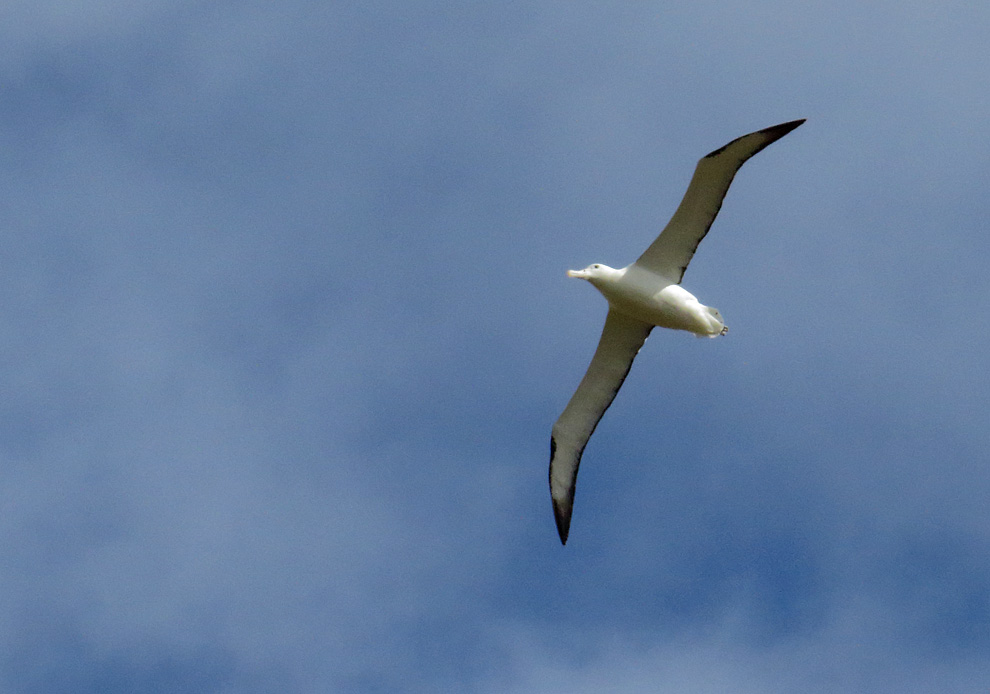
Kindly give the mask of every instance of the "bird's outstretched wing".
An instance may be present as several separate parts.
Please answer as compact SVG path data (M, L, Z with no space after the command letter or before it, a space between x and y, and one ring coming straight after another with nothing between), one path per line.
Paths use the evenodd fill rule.
M719 211L724 197L737 171L748 159L805 122L801 119L767 128L738 138L705 156L699 161L684 197L667 225L658 237L637 260L636 264L680 283L686 269L699 244L707 233Z
M646 340L653 326L610 309L597 349L586 373L568 404L552 428L549 479L556 523L562 544L566 544L572 511L577 473L583 450L602 416L612 402L628 373L635 357Z

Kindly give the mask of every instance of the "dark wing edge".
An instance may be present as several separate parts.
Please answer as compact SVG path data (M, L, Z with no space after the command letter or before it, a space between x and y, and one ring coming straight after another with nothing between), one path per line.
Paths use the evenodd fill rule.
M652 330L653 326L610 309L597 348L586 373L552 430L549 481L556 525L562 544L566 545L571 520L578 468L585 447L600 420L612 402L629 372L633 361Z
M708 232L719 212L724 198L737 172L747 160L804 123L805 118L773 126L742 136L715 150L699 160L687 190L676 211L662 232L637 260L636 264L663 275L680 283L688 265L698 246Z

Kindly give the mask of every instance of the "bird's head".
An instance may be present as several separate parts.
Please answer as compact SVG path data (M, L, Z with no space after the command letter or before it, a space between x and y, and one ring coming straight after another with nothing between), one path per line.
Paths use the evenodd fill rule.
M596 263L588 266L582 270L570 270L566 273L569 277L583 279L595 284L597 280L602 280L613 277L618 271L606 265Z

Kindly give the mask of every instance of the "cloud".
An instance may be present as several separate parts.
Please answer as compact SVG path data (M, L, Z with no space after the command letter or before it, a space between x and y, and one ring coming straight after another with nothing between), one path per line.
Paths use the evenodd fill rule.
M688 9L515 3L495 11L420 3L408 5L222 7L22 4L7 8L4 99L0 99L0 183L3 187L0 340L3 565L0 569L0 681L13 690L327 691L656 691L970 690L984 679L990 620L985 508L984 219L981 94L971 80L987 66L972 7L758 8L710 3ZM599 297L562 274L597 260L620 265L635 258L672 211L698 157L743 132L804 115L809 124L745 166L686 278L687 287L724 312L733 332L710 343L667 332L653 334L585 454L570 545L556 544L546 487L547 433L593 353L605 308Z

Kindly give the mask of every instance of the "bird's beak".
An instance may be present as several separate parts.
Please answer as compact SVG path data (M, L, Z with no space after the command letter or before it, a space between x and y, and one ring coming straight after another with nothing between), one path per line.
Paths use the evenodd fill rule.
M567 270L567 276L573 278L585 278L585 274L583 270Z

